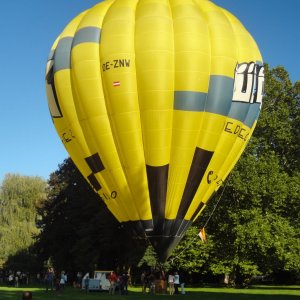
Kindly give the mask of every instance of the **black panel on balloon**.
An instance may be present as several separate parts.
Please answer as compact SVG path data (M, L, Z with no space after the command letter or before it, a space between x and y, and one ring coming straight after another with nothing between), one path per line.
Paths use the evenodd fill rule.
M181 201L179 209L177 215L176 219L183 219L192 201L201 182L214 152L208 151L200 148L196 148L187 181Z
M85 159L88 165L94 174L100 172L105 169L103 164L98 153L93 154L93 155L86 158Z
M149 192L150 196L150 200L154 229L155 234L162 234L165 212L166 199L167 189L167 185L169 165L161 166L157 167L146 165Z
M90 183L96 191L99 191L101 188L101 186L94 174L90 174L87 178L88 179Z

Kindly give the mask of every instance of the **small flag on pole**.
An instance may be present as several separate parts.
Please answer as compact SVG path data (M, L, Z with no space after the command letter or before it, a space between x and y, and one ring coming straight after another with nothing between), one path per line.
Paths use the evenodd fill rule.
M199 233L200 234L198 234L203 243L207 242L206 241L206 237L205 230L206 229L202 228Z
M114 88L115 87L120 86L120 81L116 81L114 82L113 83Z

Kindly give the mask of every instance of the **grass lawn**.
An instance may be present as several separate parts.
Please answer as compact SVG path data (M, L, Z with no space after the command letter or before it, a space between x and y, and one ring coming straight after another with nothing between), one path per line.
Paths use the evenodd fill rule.
M115 300L123 298L129 300L144 300L155 299L159 300L170 299L172 296L178 300L240 300L300 300L300 286L253 286L246 289L222 288L211 288L207 287L203 288L186 288L186 295L173 295L175 296L156 294L157 295L142 294L140 288L130 288L129 295L110 295L106 292L90 292L86 294L84 291L68 287L62 292L46 292L44 288L30 287L22 287L16 288L0 287L0 300L15 300L22 299L22 291L27 290L33 292L33 300L55 300L59 299L64 300Z

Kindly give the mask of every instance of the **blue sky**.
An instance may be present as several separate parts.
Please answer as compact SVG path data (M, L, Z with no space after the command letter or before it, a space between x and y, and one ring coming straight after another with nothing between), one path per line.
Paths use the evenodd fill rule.
M2 1L0 13L1 61L0 84L1 89L0 100L1 105L0 132L0 183L6 173L17 173L22 175L37 176L47 179L68 156L56 133L49 114L44 84L44 76L46 60L52 43L68 22L79 13L100 1L94 0L14 0L9 1ZM258 44L264 60L272 67L282 65L288 71L293 82L300 80L300 61L299 57L300 41L299 15L300 7L300 0L213 0L214 3L225 8L238 17L254 38Z

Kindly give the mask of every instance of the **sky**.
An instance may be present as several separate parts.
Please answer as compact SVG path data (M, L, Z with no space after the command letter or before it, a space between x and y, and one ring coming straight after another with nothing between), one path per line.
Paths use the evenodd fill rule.
M0 98L1 109L0 128L0 183L8 173L18 174L26 176L38 176L47 180L50 174L55 171L68 155L55 131L49 112L45 90L45 66L48 55L53 42L70 20L82 11L89 8L99 2L99 0L9 0L1 1L0 20L0 57L1 61L0 84L1 89ZM214 0L213 2L234 14L243 24L255 39L261 51L264 61L272 67L283 66L288 72L293 83L300 80L300 27L299 22L300 0Z

